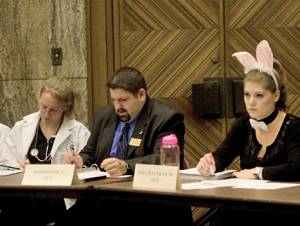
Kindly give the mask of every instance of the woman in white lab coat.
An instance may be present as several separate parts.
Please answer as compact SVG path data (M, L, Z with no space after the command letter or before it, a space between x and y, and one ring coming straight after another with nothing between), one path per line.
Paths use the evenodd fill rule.
M61 77L56 76L46 80L45 84L41 88L38 99L39 111L26 116L21 120L16 122L10 133L4 142L4 156L8 162L12 165L24 167L25 164L32 163L46 164L53 163L63 163L63 159L65 152L70 150L78 153L85 145L90 134L89 130L81 123L74 119L72 117L74 106L74 94L68 81Z
M86 143L90 133L88 129L81 123L74 119L67 117L61 118L62 121L56 127L49 135L45 135L41 125L43 121L42 115L46 112L41 111L33 113L24 117L21 121L18 121L12 129L5 142L4 156L9 165L15 166L19 165L23 167L29 163L49 164L50 162L56 164L62 164L65 152L68 151L73 151L77 153L83 148ZM46 127L45 131L47 131Z
M4 139L8 134L10 130L10 129L9 127L1 123L0 124L0 144L1 146Z
M89 130L81 123L72 118L74 106L74 94L70 83L66 79L56 76L47 80L40 90L38 100L39 111L26 116L21 120L15 123L9 134L3 142L4 149L2 154L7 164L24 168L28 164L63 164L64 154L68 151L79 153L86 143L90 134ZM36 222L46 223L50 222L66 208L61 200L40 200L36 199L33 206L24 207L24 210L34 212L33 224L39 224ZM8 215L11 213L7 211Z
M0 123L0 163L3 163L4 160L3 155L3 150L2 152L3 148L2 148L3 146L3 142L6 137L8 134L10 130L10 128L9 127L5 125Z

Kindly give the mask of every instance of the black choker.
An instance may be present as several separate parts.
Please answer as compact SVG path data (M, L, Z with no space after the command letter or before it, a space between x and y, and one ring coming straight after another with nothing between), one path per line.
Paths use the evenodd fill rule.
M263 122L267 125L274 121L278 114L278 109L275 109L270 115L263 119L259 120L256 121Z

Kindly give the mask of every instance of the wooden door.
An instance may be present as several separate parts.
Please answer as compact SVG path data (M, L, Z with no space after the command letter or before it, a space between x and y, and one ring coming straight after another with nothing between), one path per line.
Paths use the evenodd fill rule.
M185 140L185 158L190 162L191 166L195 165L201 156L207 152L212 151L221 143L234 118L219 118L210 120L196 117L192 114L191 93L192 84L203 82L203 78L230 77L242 77L242 68L231 56L233 52L244 50L254 53L256 45L261 39L268 39L275 55L285 67L287 73L288 102L289 112L300 115L299 104L299 52L299 41L300 1L296 0L285 1L279 0L245 0L241 1L209 0L108 0L102 1L90 0L88 6L90 30L90 91L92 101L91 112L97 107L108 103L109 99L105 85L107 79L114 69L124 65L135 67L144 73L149 87L150 96L158 98L182 112L185 116L186 133Z
M224 119L205 120L197 118L193 114L191 99L191 88L193 84L202 82L205 77L217 77L224 76L223 44L222 15L222 5L217 1L202 1L196 0L192 1L172 0L124 0L118 2L115 8L114 13L119 13L120 17L120 23L116 32L119 36L118 50L120 59L120 65L125 65L135 67L144 73L147 81L149 93L151 97L157 98L176 108L185 115L186 132L185 141L185 157L191 165L195 165L203 154L215 149L223 138L226 130ZM213 63L212 58L218 62Z
M299 96L300 80L300 34L299 30L300 22L300 1L296 0L287 1L277 0L262 0L258 1L252 0L245 0L243 1L224 1L225 17L225 47L226 51L225 58L225 72L227 76L236 77L242 77L242 67L236 60L231 57L232 53L238 51L247 51L251 53L255 56L255 50L257 43L264 39L268 41L273 51L274 57L278 59L284 68L286 79L285 83L287 90L287 109L289 113L300 116L300 100ZM229 129L231 124L234 120L234 118L228 118ZM240 162L236 161L233 167L238 168Z
M300 24L300 0L294 0L287 1L277 0L261 0L257 1L251 0L243 1L226 1L225 5L226 11L225 15L226 21L226 55L227 62L226 67L226 73L232 76L240 76L242 71L241 67L231 56L233 52L245 50L255 55L255 49L258 42L264 39L267 39L273 51L274 57L278 59L284 68L286 76L286 83L288 98L287 106L290 113L300 116L300 110L299 106L300 102L299 96L300 80L300 34L299 30Z
M140 70L145 74L150 96L157 98L174 107L184 114L186 127L185 146L185 157L192 167L196 164L201 156L208 152L215 150L226 134L234 118L224 118L208 119L198 118L193 115L191 96L192 84L200 83L206 78L220 78L237 77L242 78L242 68L231 56L233 52L244 50L254 53L256 45L261 39L268 39L275 55L285 67L287 74L288 102L289 112L300 116L299 101L299 78L300 70L299 66L300 40L299 24L300 18L300 0L294 0L285 1L279 0L168 0L89 0L87 5L89 32L89 53L90 84L89 89L91 104L90 109L92 113L96 108L109 102L105 84L114 69L124 66L132 66ZM194 219L198 219L206 209L198 208L193 210ZM240 167L238 159L232 165L236 168ZM226 92L224 101L229 100Z

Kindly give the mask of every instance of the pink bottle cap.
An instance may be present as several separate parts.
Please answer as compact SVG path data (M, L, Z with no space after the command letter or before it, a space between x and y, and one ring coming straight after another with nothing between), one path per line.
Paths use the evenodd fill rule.
M176 145L178 142L177 138L175 134L169 134L171 135L164 136L162 140L162 144L165 145Z

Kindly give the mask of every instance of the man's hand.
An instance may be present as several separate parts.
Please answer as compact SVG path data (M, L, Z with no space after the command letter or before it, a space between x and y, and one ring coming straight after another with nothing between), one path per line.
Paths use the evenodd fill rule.
M74 154L73 152L69 152L69 151L65 153L64 160L64 164L75 164L76 168L81 168L82 164L83 166L83 161L82 157L78 154Z
M123 160L122 160L115 158L108 158L104 160L103 160L101 164L101 168L102 168L111 176L120 176L126 174L128 166L126 162Z

